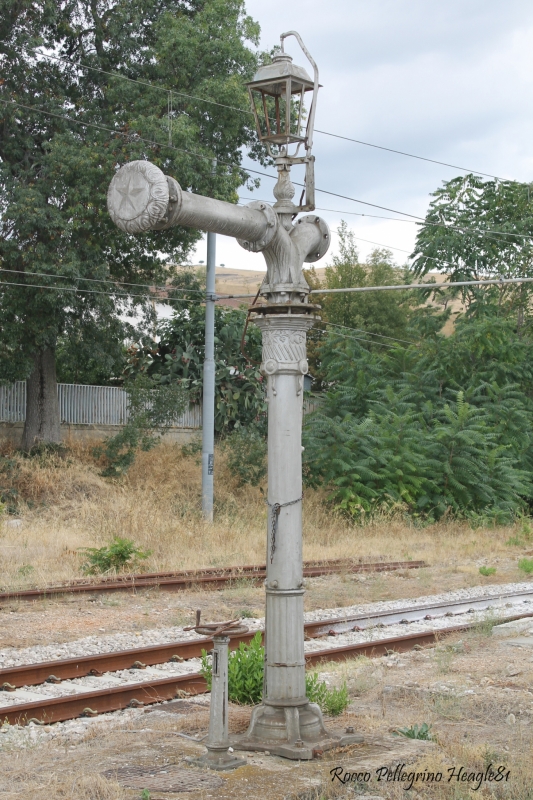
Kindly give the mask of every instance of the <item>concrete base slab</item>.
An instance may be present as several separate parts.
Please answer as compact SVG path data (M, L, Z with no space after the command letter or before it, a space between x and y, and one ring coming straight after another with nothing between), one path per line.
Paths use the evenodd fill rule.
M185 761L191 765L203 768L208 768L217 771L223 771L232 770L247 765L248 763L247 759L234 756L228 752L217 754L209 753L209 752L198 758L186 758Z
M521 633L529 633L533 632L533 618L526 618L512 621L498 625L495 625L492 629L492 636L497 638L504 637Z
M365 740L361 734L343 734L328 730L328 736L313 742L300 741L293 743L270 740L261 741L256 738L236 737L232 741L232 746L237 750L262 752L296 761L308 761L321 756L326 751L355 744L362 744Z
M533 649L533 636L525 636L517 638L502 640L502 644L515 647L520 647L528 649Z

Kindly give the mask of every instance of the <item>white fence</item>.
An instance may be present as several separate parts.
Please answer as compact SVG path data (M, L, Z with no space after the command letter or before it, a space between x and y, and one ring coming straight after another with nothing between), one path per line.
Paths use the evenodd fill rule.
M127 394L122 388L100 386L69 384L58 384L58 395L61 423L67 424L86 425L118 426L123 425L128 421L128 403ZM10 385L0 385L0 422L24 422L26 405L26 381L20 381ZM202 409L200 405L191 405L187 411L176 421L173 427L177 428L200 429L202 425ZM319 398L304 397L304 414L312 413L319 405Z
M127 393L122 389L115 387L94 386L71 384L58 384L58 396L61 422L67 424L115 426L124 425L128 420L128 406ZM0 422L23 422L25 418L26 400L26 381L20 381L10 385L0 385ZM173 427L182 428L201 428L202 424L201 406L191 406L176 422Z

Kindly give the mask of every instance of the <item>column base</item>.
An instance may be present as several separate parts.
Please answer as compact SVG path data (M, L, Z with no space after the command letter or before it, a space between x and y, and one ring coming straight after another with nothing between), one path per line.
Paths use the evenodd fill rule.
M234 755L228 752L229 743L226 747L213 747L207 746L207 752L203 755L199 757L191 757L184 759L191 765L203 768L208 768L217 771L222 771L234 769L247 764L247 760Z
M331 749L364 741L364 736L355 733L345 734L335 731L329 731L325 728L321 710L317 704L306 702L298 706L279 707L264 703L253 708L250 724L247 732L241 736L232 738L231 743L236 750L255 751L267 751L272 754L294 760L310 760Z

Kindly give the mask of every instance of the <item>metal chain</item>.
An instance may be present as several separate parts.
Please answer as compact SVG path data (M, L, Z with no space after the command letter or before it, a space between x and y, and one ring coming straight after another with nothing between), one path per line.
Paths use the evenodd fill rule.
M266 504L271 508L271 538L270 559L270 563L273 564L273 558L276 548L276 537L278 526L278 521L281 508L282 508L296 504L303 500L303 493L300 498L282 504L278 503L271 504L268 500L265 500Z

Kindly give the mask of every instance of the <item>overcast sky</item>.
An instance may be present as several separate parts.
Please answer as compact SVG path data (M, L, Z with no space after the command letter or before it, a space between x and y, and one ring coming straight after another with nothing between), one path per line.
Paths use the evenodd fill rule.
M279 33L296 28L319 66L321 84L315 125L319 129L503 177L526 181L533 181L533 3L529 0L377 0L247 0L247 11L261 25L261 46L267 50L279 43ZM316 157L316 187L424 217L430 195L442 182L463 173L458 170L435 165L316 133L313 151ZM414 245L416 226L409 222L377 220L348 213L395 215L317 192L317 207L334 210L319 212L334 230L344 218L358 237L390 247L399 264ZM264 257L247 253L230 238L217 236L217 263L232 268L264 269ZM289 39L286 48L297 64L307 65L295 39ZM261 188L253 194L259 199L272 199L272 180L263 179ZM359 240L360 254L364 258L374 246ZM205 243L200 243L193 260L205 259ZM317 266L325 266L337 246L334 236L331 251ZM293 176L300 181L299 168L294 168ZM243 189L243 198L252 196Z

